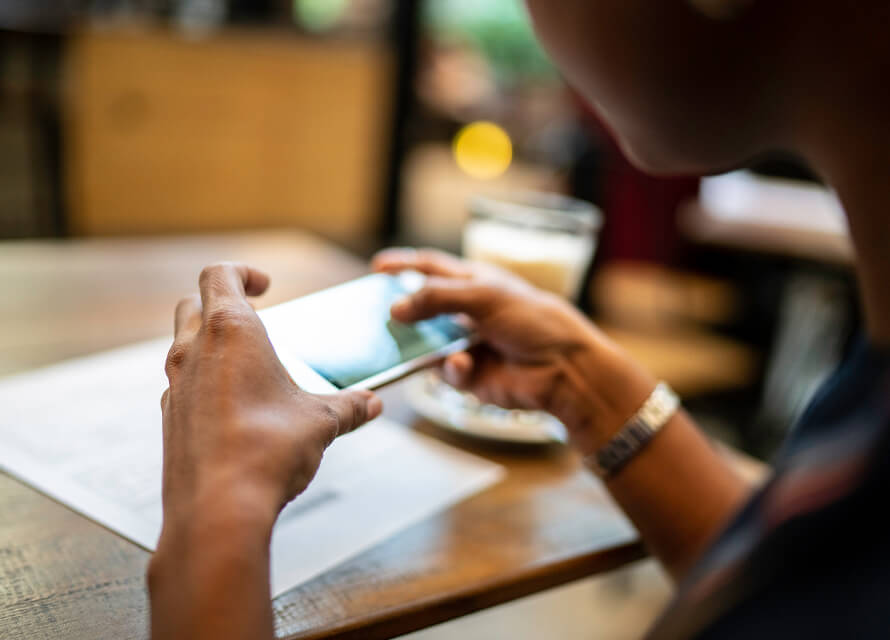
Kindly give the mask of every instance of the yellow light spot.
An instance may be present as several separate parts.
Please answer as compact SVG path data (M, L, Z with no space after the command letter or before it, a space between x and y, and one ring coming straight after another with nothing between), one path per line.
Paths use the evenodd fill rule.
M499 126L490 122L479 121L469 124L462 128L455 137L453 144L453 151L456 162L461 169L472 177L480 179L493 179L502 175L509 167L512 161L513 151L512 145L509 135Z

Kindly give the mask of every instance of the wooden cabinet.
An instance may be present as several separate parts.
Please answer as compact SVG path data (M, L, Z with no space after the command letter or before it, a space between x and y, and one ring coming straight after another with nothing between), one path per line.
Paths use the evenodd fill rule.
M390 130L393 55L382 43L309 40L287 32L225 32L196 40L159 30L85 32L74 37L67 54L65 162L71 231L79 235L163 233L280 226L301 227L355 247L379 227Z

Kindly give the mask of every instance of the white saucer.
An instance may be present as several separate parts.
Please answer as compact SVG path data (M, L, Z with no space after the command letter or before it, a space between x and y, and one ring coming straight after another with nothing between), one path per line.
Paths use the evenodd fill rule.
M471 394L458 391L445 383L434 372L423 372L406 381L406 398L414 410L424 417L441 426L460 433L490 440L514 443L532 444L565 443L567 439L565 426L558 420L545 412L508 410L482 403Z

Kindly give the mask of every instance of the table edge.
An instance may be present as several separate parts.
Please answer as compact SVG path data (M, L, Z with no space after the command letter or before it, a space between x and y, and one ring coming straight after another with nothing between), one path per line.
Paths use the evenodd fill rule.
M336 625L280 637L285 640L384 640L422 629L571 582L615 569L647 557L648 552L641 540L634 540L617 546L590 552L501 577L447 593L380 610L369 617L347 619Z

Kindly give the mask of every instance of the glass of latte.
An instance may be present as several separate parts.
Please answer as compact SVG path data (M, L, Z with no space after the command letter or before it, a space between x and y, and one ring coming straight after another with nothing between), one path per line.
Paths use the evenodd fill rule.
M470 214L463 231L463 253L468 259L493 263L513 272L539 288L553 292L573 301L577 300L596 248L597 236L601 223L601 214L592 204L560 195L531 192L503 198L477 196L471 200L469 210Z

